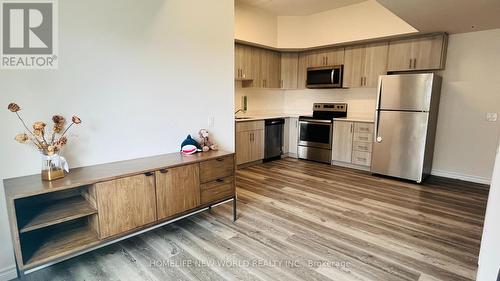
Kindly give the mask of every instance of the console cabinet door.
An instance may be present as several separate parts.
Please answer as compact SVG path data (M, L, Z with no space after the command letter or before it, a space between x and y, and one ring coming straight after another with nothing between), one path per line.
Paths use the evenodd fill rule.
M162 170L156 172L156 196L158 219L162 219L176 215L199 206L200 204L200 189L199 164L190 164L192 165L183 166Z
M99 238L101 239L128 231L147 224L156 221L155 186L155 180L153 174L147 175L142 174L140 175L123 178L96 184L96 192L99 222Z

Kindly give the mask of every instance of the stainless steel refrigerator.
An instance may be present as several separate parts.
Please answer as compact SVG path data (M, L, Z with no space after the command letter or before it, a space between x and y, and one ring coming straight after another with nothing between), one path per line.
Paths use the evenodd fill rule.
M420 183L431 171L436 127L442 77L432 73L417 74L385 75L379 77L378 93L375 116L375 126L371 173L385 175L411 180Z

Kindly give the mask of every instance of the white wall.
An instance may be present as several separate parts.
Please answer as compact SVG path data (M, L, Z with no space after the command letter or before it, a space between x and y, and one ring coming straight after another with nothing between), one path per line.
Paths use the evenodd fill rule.
M348 115L351 116L373 119L375 106L376 92L376 88L338 89L329 89L313 90L309 89L299 90L243 89L236 89L235 109L241 108L241 96L247 96L248 106L248 110L247 115L272 114L307 115L312 113L312 107L313 103L330 102L348 103Z
M305 48L376 38L416 32L417 30L402 20L380 4L374 0L364 2L306 16L278 16L278 37L277 42L279 48Z
M277 47L277 18L276 16L244 4L238 3L235 7L235 38L241 40L268 46Z
M412 27L374 0L364 2L305 16L277 16L238 2L235 7L235 38L241 40L278 48L306 48L381 37L417 32L417 30Z
M496 279L500 269L500 225L498 222L498 215L500 212L500 142L496 154L496 160L489 195L484 226L479 259L479 265L477 277L477 281L492 281Z
M486 122L486 112L495 112L500 113L500 63L500 29L485 31L451 35L449 41L446 68L442 73L443 82L433 167L436 172L442 172L446 176L467 176L477 181L488 182L491 178L495 157L495 152L500 134L500 120L496 122Z
M0 115L2 134L0 141L0 177L4 178L40 173L40 159L37 152L14 141L15 134L22 131L16 116L5 109L8 103L14 101L23 106L21 113L27 121L50 120L51 114L58 113L68 117L77 113L84 122L74 129L65 153L71 166L75 167L179 151L181 141L189 134L197 134L198 129L207 127L209 116L215 117L215 126L208 129L223 150L234 151L234 125L233 116L234 96L233 73L234 11L233 0L198 1L194 0L150 0L146 1L126 0L119 1L103 0L59 0L60 46L59 69L50 71L0 71ZM13 265L12 253L5 212L4 198L0 198L0 271ZM4 196L1 185L0 197Z

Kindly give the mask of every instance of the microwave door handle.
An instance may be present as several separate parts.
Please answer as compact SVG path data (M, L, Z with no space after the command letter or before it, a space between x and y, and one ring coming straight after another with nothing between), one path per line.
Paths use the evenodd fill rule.
M334 80L335 68L333 68L331 74L331 84L334 84Z

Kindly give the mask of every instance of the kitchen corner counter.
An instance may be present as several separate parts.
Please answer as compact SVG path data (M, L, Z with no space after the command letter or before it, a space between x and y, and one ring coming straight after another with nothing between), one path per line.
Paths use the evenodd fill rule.
M298 117L298 115L288 114L271 114L269 115L261 115L247 116L243 116L243 118L235 118L235 121L238 122L257 121L271 119L281 118L285 118Z
M334 118L332 119L335 121L339 121L356 122L373 123L374 123L374 120L372 118L362 117L358 117L354 116L352 117Z

